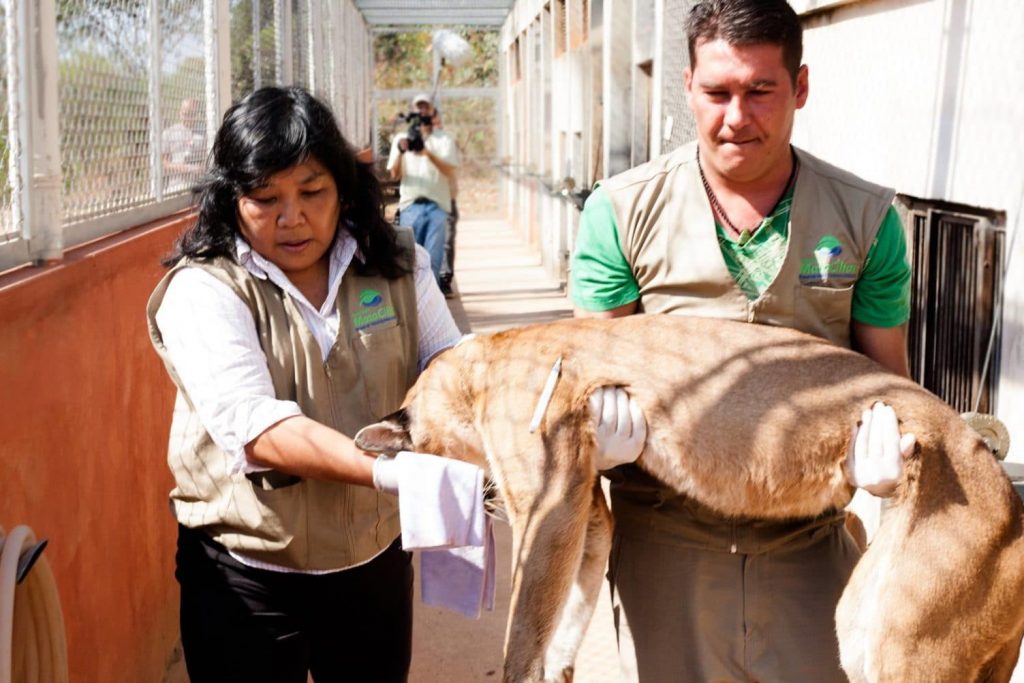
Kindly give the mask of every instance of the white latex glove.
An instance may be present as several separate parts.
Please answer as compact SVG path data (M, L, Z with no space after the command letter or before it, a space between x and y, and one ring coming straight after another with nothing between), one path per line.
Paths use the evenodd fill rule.
M595 462L597 470L608 470L620 465L631 463L638 459L644 448L647 432L646 420L640 407L623 388L605 386L594 391L589 398L592 418L594 422L597 448Z
M374 460L372 475L374 488L379 491L393 495L398 495L399 469L399 464L395 458L384 455L380 455Z
M398 455L412 456L416 458L442 458L438 455L409 451L401 451L394 457L382 455L377 457L373 464L373 484L376 489L382 492L397 496L399 492L399 473L403 468L403 464L407 466L410 461L404 458L399 460Z
M892 495L903 472L903 460L912 452L916 442L916 436L909 433L901 436L895 411L885 403L876 402L871 409L863 412L860 424L854 427L851 448L846 461L846 477L853 486L864 489L875 496L887 497Z

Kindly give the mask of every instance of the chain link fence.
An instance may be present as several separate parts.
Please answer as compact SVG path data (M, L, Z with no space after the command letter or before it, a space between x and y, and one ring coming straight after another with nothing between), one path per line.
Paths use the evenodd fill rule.
M12 192L9 135L10 120L8 112L10 103L8 92L9 83L8 72L8 57L6 49L0 49L0 244L17 237L19 227L14 219L12 208ZM0 46L7 46L7 8L5 3L0 3Z
M43 256L33 255L34 237L44 234L61 249L186 208L192 187L204 170L215 124L230 103L261 86L292 83L309 88L331 103L349 140L359 147L370 145L370 87L369 27L350 0L0 0L0 69L0 271ZM54 163L49 182L39 181L40 172L29 165L46 154L46 133L59 140L59 164ZM23 207L60 205L52 225ZM48 92L40 79L25 75L47 72L48 65L55 65L56 87ZM7 39L10 33L30 36L26 46ZM32 117L34 132L18 122L24 116ZM12 175L26 168L24 188ZM230 55L230 63L220 64L221 55Z

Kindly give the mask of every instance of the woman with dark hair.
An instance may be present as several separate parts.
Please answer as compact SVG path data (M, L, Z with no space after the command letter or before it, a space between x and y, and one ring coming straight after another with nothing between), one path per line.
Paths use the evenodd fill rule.
M407 230L398 232L384 219L379 186L369 166L358 162L327 107L301 88L259 89L229 109L215 138L207 174L197 189L198 217L166 262L170 269L151 297L148 310L152 340L178 390L167 459L177 481L171 497L179 528L176 576L181 586L181 632L188 671L192 682L233 680L305 683L308 670L317 680L402 681L407 677L411 653L412 573L409 555L400 549L397 499L374 488L376 458L354 446L356 430L398 409L408 388L431 357L461 337L431 273L429 258Z

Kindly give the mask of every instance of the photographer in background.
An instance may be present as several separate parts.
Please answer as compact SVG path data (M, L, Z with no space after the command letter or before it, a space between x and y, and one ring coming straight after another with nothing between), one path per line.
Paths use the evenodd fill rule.
M424 247L429 254L433 273L446 296L451 295L450 280L442 280L440 276L444 254L448 223L452 207L452 188L458 164L458 154L454 140L444 131L433 126L434 107L429 96L421 93L414 98L412 104L416 111L404 117L410 124L408 131L396 135L393 139L387 167L393 179L400 181L398 222L400 226L411 228L416 242Z

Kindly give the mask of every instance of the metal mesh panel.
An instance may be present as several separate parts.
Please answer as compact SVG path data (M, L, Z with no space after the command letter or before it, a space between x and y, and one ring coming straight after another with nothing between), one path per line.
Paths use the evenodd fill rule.
M205 98L204 49L202 33L195 29L203 26L203 0L180 0L161 12L160 21L161 42L160 109L163 126L160 142L162 165L163 192L165 196L187 192L201 176L205 167L207 144Z
M99 4L84 0L68 0L58 6L59 91L62 168L64 188L64 221L68 222L142 204L152 199L151 187L148 96L149 88L149 33L145 6L131 0L112 0Z
M345 130L342 120L344 111L343 101L341 97L342 88L339 80L343 77L344 71L340 68L340 64L343 60L343 23L339 6L333 5L323 8L325 26L324 37L325 57L328 76L326 82L327 91L326 98L330 103L344 134Z
M498 206L498 175L494 165L498 151L498 114L496 97L446 97L441 104L444 127L456 140L461 158L458 176L458 200L460 211L467 215L493 212Z
M8 111L10 104L8 96L8 68L6 48L6 3L0 3L0 243L4 242L17 237L18 227L12 212L12 186L10 178L11 167L10 148L8 143L9 129Z
M343 81L348 73L349 50L347 36L349 21L349 9L343 6L332 12L332 16L337 16L337 22L332 24L332 30L330 38L331 48L334 52L332 63L333 76L331 80L333 91L331 99L335 109L335 113L343 132L351 139L351 135L354 129L348 109L348 99L352 96L348 91L348 84Z
M309 78L310 74L309 61L310 55L309 32L309 13L308 0L292 0L292 40L293 72L294 84L302 86L312 91L314 87Z
M696 4L696 0L665 0L665 10L666 20L664 30L662 73L663 77L662 108L663 123L667 126L668 117L672 117L672 126L670 131L663 127L664 138L661 145L662 154L696 138L696 132L694 119L685 101L683 72L689 65L689 60L685 30L685 21L691 7Z
M237 100L256 89L276 83L275 72L275 39L274 0L232 0L230 7L232 82L231 87L232 99Z
M314 43L315 72L316 76L315 90L316 94L327 102L331 102L332 90L332 83L334 75L332 56L328 41L332 38L332 27L331 14L326 4L320 4L317 9L317 18L312 27L318 37L318 42Z

